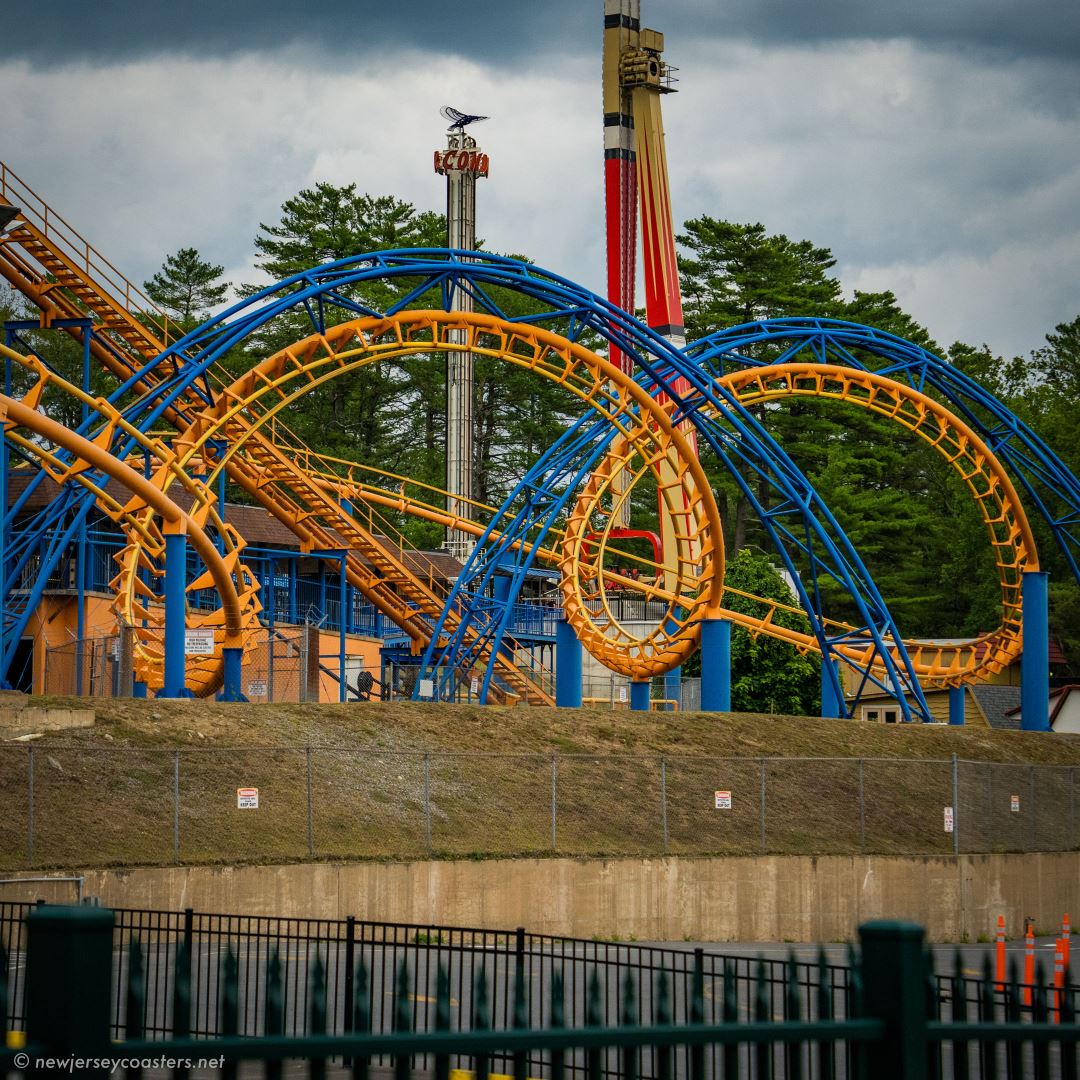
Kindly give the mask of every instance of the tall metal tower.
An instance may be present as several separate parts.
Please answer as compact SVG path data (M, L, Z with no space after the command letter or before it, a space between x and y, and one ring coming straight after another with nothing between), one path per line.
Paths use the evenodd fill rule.
M455 122L447 136L447 149L434 151L435 172L447 178L448 247L472 252L476 244L476 181L489 173L489 157L479 149L474 138L465 132L464 124L484 117L468 117L446 108L443 115ZM447 356L446 390L447 394L446 481L448 511L464 518L471 517L469 501L473 495L473 353L452 351ZM447 528L444 547L458 559L467 559L476 541L464 531ZM458 288L452 296L452 311L473 311L472 297ZM464 346L467 340L465 331L451 331L450 341Z
M664 38L660 32L641 27L640 0L604 0L603 93L608 300L629 312L634 311L638 217L640 211L647 324L678 347L686 345L660 99L675 90L674 69L663 60ZM684 524L660 503L661 552L674 552L676 534ZM610 359L628 373L629 360L612 347ZM629 526L629 503L623 501L619 526ZM618 497L622 481L616 474L611 488ZM693 428L683 428L695 446ZM685 381L679 380L674 389L686 389Z
M635 300L635 271L639 205L640 207L647 324L678 345L685 343L681 295L675 259L674 234L660 101L660 96L675 91L673 69L663 60L664 34L640 27L640 0L604 0L603 92L608 290L609 301L632 313Z

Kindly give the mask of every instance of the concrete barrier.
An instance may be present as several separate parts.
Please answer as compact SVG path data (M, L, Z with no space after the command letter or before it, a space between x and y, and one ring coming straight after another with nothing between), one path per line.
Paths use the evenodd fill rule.
M189 907L205 912L336 918L352 915L369 920L500 928L522 925L533 931L566 936L650 940L829 941L852 940L859 923L876 918L911 919L925 926L931 941L956 941L993 935L998 914L1004 915L1009 936L1020 936L1026 916L1042 928L1059 925L1062 913L1080 908L1080 853L1033 853L949 857L785 856L744 858L578 859L320 863L256 866L209 866L63 871L85 875L85 893L110 906L174 910ZM7 883L0 890L0 900L43 896L40 886Z
M8 739L34 733L90 727L95 724L95 711L88 709L75 709L63 707L50 708L35 706L25 706L7 699L0 699L0 739Z

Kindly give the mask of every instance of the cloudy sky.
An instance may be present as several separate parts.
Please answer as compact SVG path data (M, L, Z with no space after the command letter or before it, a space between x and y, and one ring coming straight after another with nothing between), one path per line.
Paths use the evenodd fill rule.
M599 291L603 288L600 90L601 0L325 0L309 7L290 0L51 0L8 0L4 54L0 62L0 159L138 283L180 246L195 246L237 281L253 281L252 242L260 222L274 222L284 199L320 179L398 195L423 208L442 209L444 183L432 172L431 151L444 143L440 104L493 115L475 134L492 156L492 178L480 186L479 230L491 249L518 253ZM770 230L833 248L844 289L891 289L942 345L960 339L1008 354L1028 353L1054 325L1080 315L1080 4L1072 0L642 0L643 22L666 32L668 59L680 69L680 93L664 101L675 220L701 215L765 223Z

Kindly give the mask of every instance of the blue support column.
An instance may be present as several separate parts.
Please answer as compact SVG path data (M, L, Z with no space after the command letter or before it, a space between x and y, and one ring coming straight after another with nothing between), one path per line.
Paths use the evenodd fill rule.
M85 643L86 633L86 565L88 557L87 530L85 517L80 520L76 548L76 601L77 605L76 618L76 695L82 695L84 690ZM82 389L88 396L90 392L90 323L85 323L82 328L83 356L82 381ZM84 401L81 407L81 423L86 426L89 416L89 405Z
M341 611L339 647L339 702L344 703L347 699L346 666L346 638L348 590L347 571L347 555L343 552L341 557L340 578L339 586Z
M500 604L506 604L509 599L511 587L511 577L500 574L495 574L492 579L493 596L496 602Z
M140 680L133 680L132 697L136 699L147 699L147 687L146 683Z
M1021 728L1030 731L1049 731L1049 643L1048 618L1048 575L1044 572L1024 572L1022 586L1023 628L1023 650L1021 660Z
M651 679L641 681L632 681L630 685L630 704L631 710L648 712L650 708L651 688Z
M511 591L512 580L509 576L497 574L492 578L493 597L496 604L504 606L509 603ZM503 643L499 650L500 654L512 660L514 653L513 648ZM513 623L509 629L513 633Z
M187 552L187 540L184 534L166 534L165 539L165 623L164 646L164 684L158 696L166 698L177 698L187 696L185 685L186 566Z
M726 712L731 710L731 624L727 619L707 618L701 623L701 710Z
M299 624L298 603L298 558L290 557L287 562L288 568L288 622L293 625Z
M950 687L949 694L949 725L965 725L966 686Z
M560 707L573 708L580 708L582 704L582 667L583 651L582 646L571 625L562 618L556 625L556 705Z
M669 701L679 703L674 706L665 705L665 710L676 711L681 707L681 692L682 670L680 665L664 675L664 698Z
M0 437L0 508L2 512L0 519L0 604L7 604L7 577L6 570L8 543L8 515L10 503L9 490L9 450L7 437ZM4 361L4 393L10 395L11 390L11 360L5 356ZM11 349L15 334L12 328L5 326L5 344ZM4 670L0 684L4 688L9 688L8 673ZM5 648L7 643L0 640L0 654Z
M821 661L821 716L829 718L846 718L847 714L846 706L843 696L839 670L835 661L828 657L823 657Z
M223 649L223 686L220 700L234 702L246 700L242 692L242 662L243 648L227 647Z

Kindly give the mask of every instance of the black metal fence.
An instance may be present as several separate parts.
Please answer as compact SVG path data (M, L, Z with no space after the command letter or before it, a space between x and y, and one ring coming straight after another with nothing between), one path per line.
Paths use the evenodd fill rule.
M188 1077L192 1058L216 1070L202 1075L238 1076L237 1062L266 1062L266 1076L280 1076L283 1059L309 1061L307 1076L325 1076L327 1059L338 1057L353 1076L368 1078L372 1065L391 1064L400 1080L420 1069L446 1080L453 1065L473 1069L480 1080L499 1067L514 1075L561 1079L568 1073L596 1078L823 1077L1077 1077L1076 988L1060 991L1039 975L1032 987L967 976L959 963L950 979L934 981L919 927L895 923L870 923L860 929L861 949L848 968L783 963L775 974L760 960L743 976L731 957L710 968L708 953L659 950L664 963L644 949L639 964L606 964L603 952L581 956L580 944L527 935L353 923L318 923L321 938L281 937L282 920L253 920L254 927L216 917L45 906L17 911L11 905L2 925L15 950L0 966L13 980L0 979L0 1012L9 1013L7 997L25 1002L26 1035L0 1051L0 1074L140 1075L143 1063L166 1056L176 1062L170 1075ZM238 955L235 945L257 941L258 955ZM46 1057L54 1059L53 1074L41 1068Z
M782 1011L790 995L788 980L793 971L804 1014L827 992L834 1015L845 1015L850 988L850 964L795 962L790 972L788 961L727 955L707 950L541 935L518 928L510 931L414 924L372 922L351 918L335 920L115 909L114 950L115 995L111 1013L113 1037L120 1038L127 1022L124 994L128 950L133 940L141 943L146 989L140 1022L149 1037L172 1035L173 1002L170 991L179 951L183 951L191 990L191 1031L200 1038L220 1031L222 1008L221 960L227 952L236 958L239 993L238 1033L253 1036L264 1032L265 1018L260 1004L267 961L275 953L280 962L284 1032L302 1033L309 1006L310 978L317 955L323 968L328 1031L347 1033L355 988L352 981L357 962L364 961L371 987L373 1032L393 1031L391 1004L396 974L404 963L415 983L410 1020L413 1030L433 1030L438 969L447 971L452 993L451 1019L455 1026L467 1027L476 972L486 972L493 1024L512 1026L514 980L521 971L537 1002L545 1000L557 971L565 988L567 1022L585 1020L589 977L597 971L613 989L630 977L644 988L640 1008L650 1007L650 988L661 970L671 979L671 1012L676 1021L687 1021L695 963L706 977L706 1018L718 1021L724 1008L724 972L736 988L738 1007L745 1016L753 1007L759 976L763 981L771 1011ZM25 950L25 916L38 905L0 901L0 942L9 957L9 1027L21 1028L25 1020L24 969L18 962ZM619 1023L621 1004L614 992L599 1003L603 1023Z

